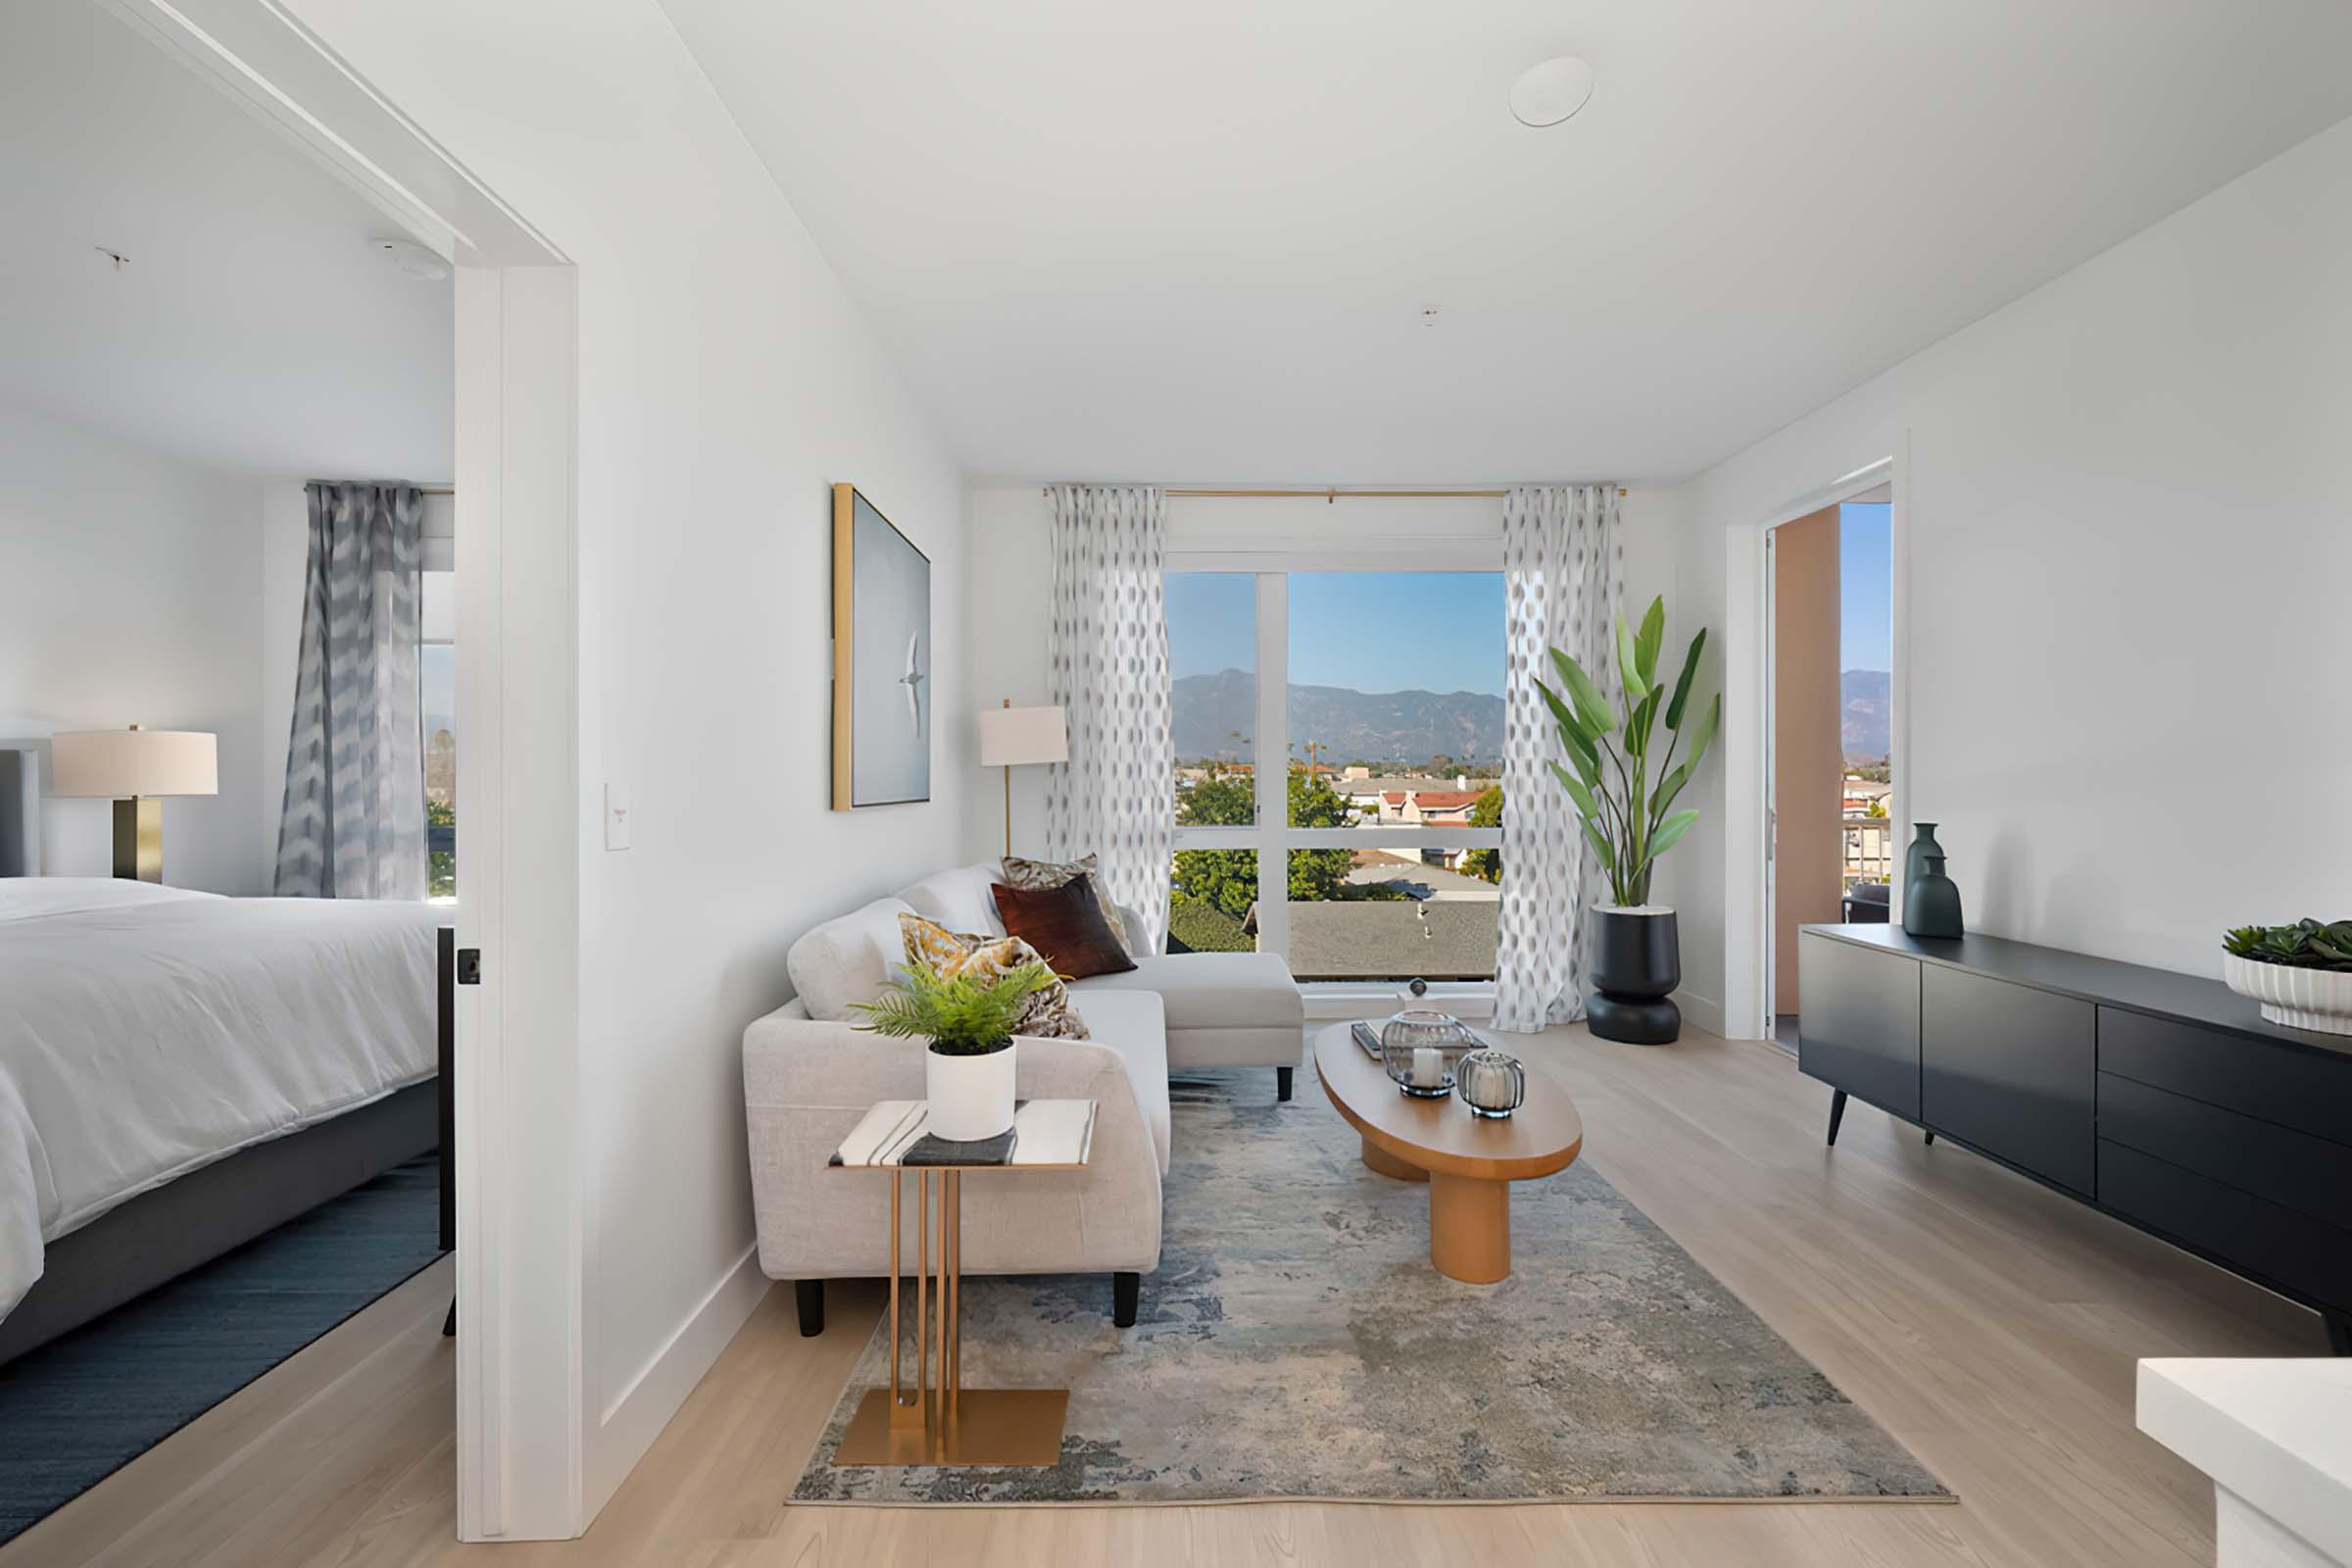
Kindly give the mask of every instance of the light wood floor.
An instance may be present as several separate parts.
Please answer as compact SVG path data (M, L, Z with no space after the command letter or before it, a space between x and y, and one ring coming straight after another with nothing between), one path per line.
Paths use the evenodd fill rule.
M782 1504L874 1319L875 1294L836 1288L826 1336L804 1342L794 1332L789 1291L774 1291L580 1543L460 1548L453 1537L452 1358L437 1330L449 1297L449 1264L437 1265L1 1550L0 1565L177 1565L680 1564L685 1568L898 1563L1642 1564L2124 1564L2151 1568L2211 1562L2213 1503L2203 1478L2137 1434L2131 1419L2135 1356L2323 1354L2318 1319L1955 1149L1936 1147L1855 1102L1837 1151L1822 1148L1828 1094L1773 1048L1692 1035L1666 1051L1611 1046L1572 1030L1528 1043L1527 1054L1578 1097L1588 1129L1587 1158L1932 1467L1962 1498L1958 1505L1838 1503L1445 1507L1278 1504L1094 1509L851 1509Z

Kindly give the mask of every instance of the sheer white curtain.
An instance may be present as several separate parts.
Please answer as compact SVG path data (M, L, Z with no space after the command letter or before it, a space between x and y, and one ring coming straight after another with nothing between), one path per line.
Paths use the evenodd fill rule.
M308 486L309 551L295 705L290 736L273 892L280 896L417 900L426 896L427 866L417 677L422 495L415 486L314 482Z
M1588 965L1585 910L1604 885L1597 858L1585 840L1574 807L1549 770L1550 760L1565 762L1552 719L1533 682L1538 674L1558 689L1547 651L1556 646L1597 678L1614 669L1613 629L1625 593L1616 485L1514 487L1505 497L1503 534L1507 631L1504 810L1494 1026L1528 1033L1582 1017Z
M1051 766L1048 789L1048 842L1050 858L1067 862L1090 853L1100 855L1099 880L1106 897L1139 912L1147 928L1138 944L1156 952L1166 929L1174 825L1170 674L1163 588L1164 493L1154 487L1051 487L1053 574L1049 699L1066 710L1070 760Z

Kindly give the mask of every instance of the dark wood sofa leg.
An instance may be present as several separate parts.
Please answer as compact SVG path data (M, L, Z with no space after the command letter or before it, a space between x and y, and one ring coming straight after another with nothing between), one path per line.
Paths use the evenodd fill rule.
M1848 1097L1844 1090L1834 1090L1826 1145L1834 1147L1838 1133L1839 1127Z
M797 1280L795 1286L800 1334L804 1337L814 1337L822 1334L824 1327L824 1282L820 1280Z
M1140 1272L1116 1272L1112 1275L1113 1291L1113 1325L1120 1328L1132 1327L1137 1319L1140 1292Z
M1287 1066L1280 1066L1275 1069L1277 1074L1278 1102L1289 1102L1293 1099L1294 1077L1295 1068Z

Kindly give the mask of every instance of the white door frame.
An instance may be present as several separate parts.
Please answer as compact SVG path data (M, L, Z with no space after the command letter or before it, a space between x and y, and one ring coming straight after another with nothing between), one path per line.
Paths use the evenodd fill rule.
M466 844L459 865L459 944L481 952L482 983L459 989L457 1054L457 1531L462 1541L569 1538L583 1530L583 1193L576 1135L580 910L575 273L567 258L366 82L275 0L99 0L374 204L396 228L456 267L456 492L460 662L458 700L466 747L458 792Z
M1908 826L1908 617L1909 443L1906 431L1896 454L1876 460L1753 520L1727 526L1724 750L1724 1033L1732 1038L1772 1038L1773 930L1768 846L1771 828L1772 618L1768 535L1780 525L1891 483L1890 526L1891 618L1890 733L1892 791L1889 800L1890 832L1899 851ZM1892 915L1899 920L1901 890L1895 887Z

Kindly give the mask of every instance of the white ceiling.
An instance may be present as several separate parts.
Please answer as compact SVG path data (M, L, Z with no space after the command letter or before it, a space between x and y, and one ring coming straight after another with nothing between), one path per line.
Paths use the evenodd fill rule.
M1194 0L1151 7L1094 0L663 1L683 36L970 469L1004 476L1430 484L1531 477L1664 479L1708 466L2352 112L2352 8L2333 0L1823 0L1775 6L1729 0ZM1548 131L1516 123L1506 94L1521 69L1564 51L1591 59L1597 87L1581 116Z
M452 284L409 278L368 250L368 240L401 233L386 217L214 86L91 0L0 0L0 402L39 411L224 472L275 477L370 477L446 480L452 472L454 306ZM131 259L118 271L97 249L103 245Z

